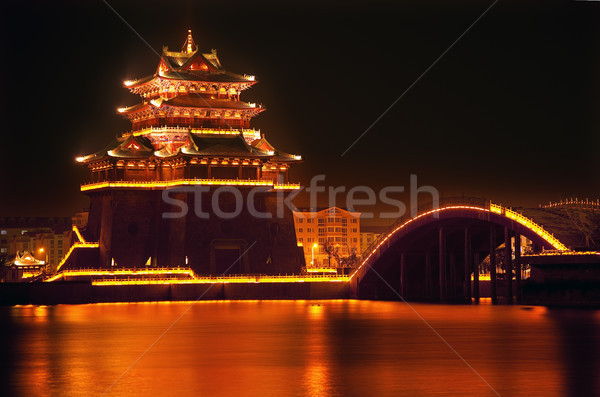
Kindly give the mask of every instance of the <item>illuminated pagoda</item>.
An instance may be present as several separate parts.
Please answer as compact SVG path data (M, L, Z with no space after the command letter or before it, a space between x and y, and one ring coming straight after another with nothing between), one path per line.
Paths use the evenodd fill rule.
M254 76L234 74L223 69L215 50L205 54L199 51L190 31L181 51L171 51L165 46L155 74L140 79L124 81L125 87L142 98L135 106L119 108L118 112L133 123L131 131L125 132L104 151L76 158L90 169L90 181L80 187L90 198L89 221L83 233L87 241L99 241L99 267L109 267L115 264L125 267L157 266L161 267L190 266L199 274L220 274L233 264L230 273L290 273L299 271L303 262L302 251L297 247L291 211L286 210L283 217L277 217L277 200L300 186L288 182L289 167L301 161L301 157L277 151L259 131L250 127L250 120L266 108L239 100L241 92L256 84ZM242 212L228 220L214 215L213 194L224 214L236 214L235 194L220 187L237 188L244 198ZM251 217L246 200L252 188L262 188L249 196L253 207L262 213L272 213L272 219ZM173 200L190 205L186 215L164 218L165 213L179 213L181 209ZM206 190L201 195L201 208L196 207L199 188ZM210 214L208 218L197 216L198 212ZM82 266L86 265L72 263L68 266Z
M37 280L44 276L46 269L46 261L35 259L34 255L27 251L21 253L17 251L16 255L5 262L4 267L0 273L0 280L7 282L28 282Z

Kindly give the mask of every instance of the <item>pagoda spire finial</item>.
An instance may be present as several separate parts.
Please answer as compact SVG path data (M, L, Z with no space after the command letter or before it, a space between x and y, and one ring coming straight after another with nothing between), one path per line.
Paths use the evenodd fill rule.
M195 52L194 47L196 47L192 36L192 32L191 29L188 29L188 34L186 40L182 49L182 52L189 53Z

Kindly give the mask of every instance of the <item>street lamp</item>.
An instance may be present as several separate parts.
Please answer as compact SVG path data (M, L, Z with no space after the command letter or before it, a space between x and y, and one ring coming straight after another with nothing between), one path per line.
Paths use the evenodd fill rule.
M41 258L45 257L43 255L45 251L46 250L42 247L38 249L39 254L40 258ZM47 259L47 255L46 253L46 257ZM47 260L46 261L47 263Z
M314 251L318 246L317 242L316 244L315 242L312 247L311 252L312 256L311 265L314 265Z

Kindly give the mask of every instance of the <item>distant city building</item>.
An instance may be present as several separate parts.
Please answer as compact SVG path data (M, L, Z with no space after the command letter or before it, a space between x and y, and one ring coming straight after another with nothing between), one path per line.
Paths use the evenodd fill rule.
M32 253L39 259L47 260L54 264L58 263L65 252L65 249L58 250L60 243L68 250L70 243L71 219L67 217L0 217L0 263L4 261L7 257L15 255L19 251L28 251ZM40 248L49 249L41 256L39 250ZM67 232L67 236L66 243L64 237ZM62 243L57 242L62 239ZM48 259L45 258L48 253ZM54 239L54 243L50 242Z
M15 236L10 240L9 249L9 256L18 252L28 251L33 254L37 259L44 260L49 266L51 271L54 271L71 246L72 237L71 236L72 231L65 231L60 233L56 233L47 228L24 232L24 234Z
M78 228L81 229L85 228L88 222L89 212L87 211L83 211L75 214L72 218L72 224Z
M360 255L361 248L360 243L360 212L352 212L336 207L313 210L301 210L294 212L294 221L298 245L303 247L306 267L309 272L313 269L334 268L342 268L352 266L346 261L348 257Z
M383 226L362 226L360 229L360 243L362 251L366 250L381 234L386 232L387 227Z

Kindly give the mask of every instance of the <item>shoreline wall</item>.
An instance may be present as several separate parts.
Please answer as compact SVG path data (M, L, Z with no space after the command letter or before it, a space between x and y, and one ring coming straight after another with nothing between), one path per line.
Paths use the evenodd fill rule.
M303 283L245 283L191 284L135 285L95 286L88 282L55 282L51 283L0 283L0 305L26 305L30 304L41 305L125 302L162 301L228 300L309 299L345 299L350 297L348 283L307 282Z

